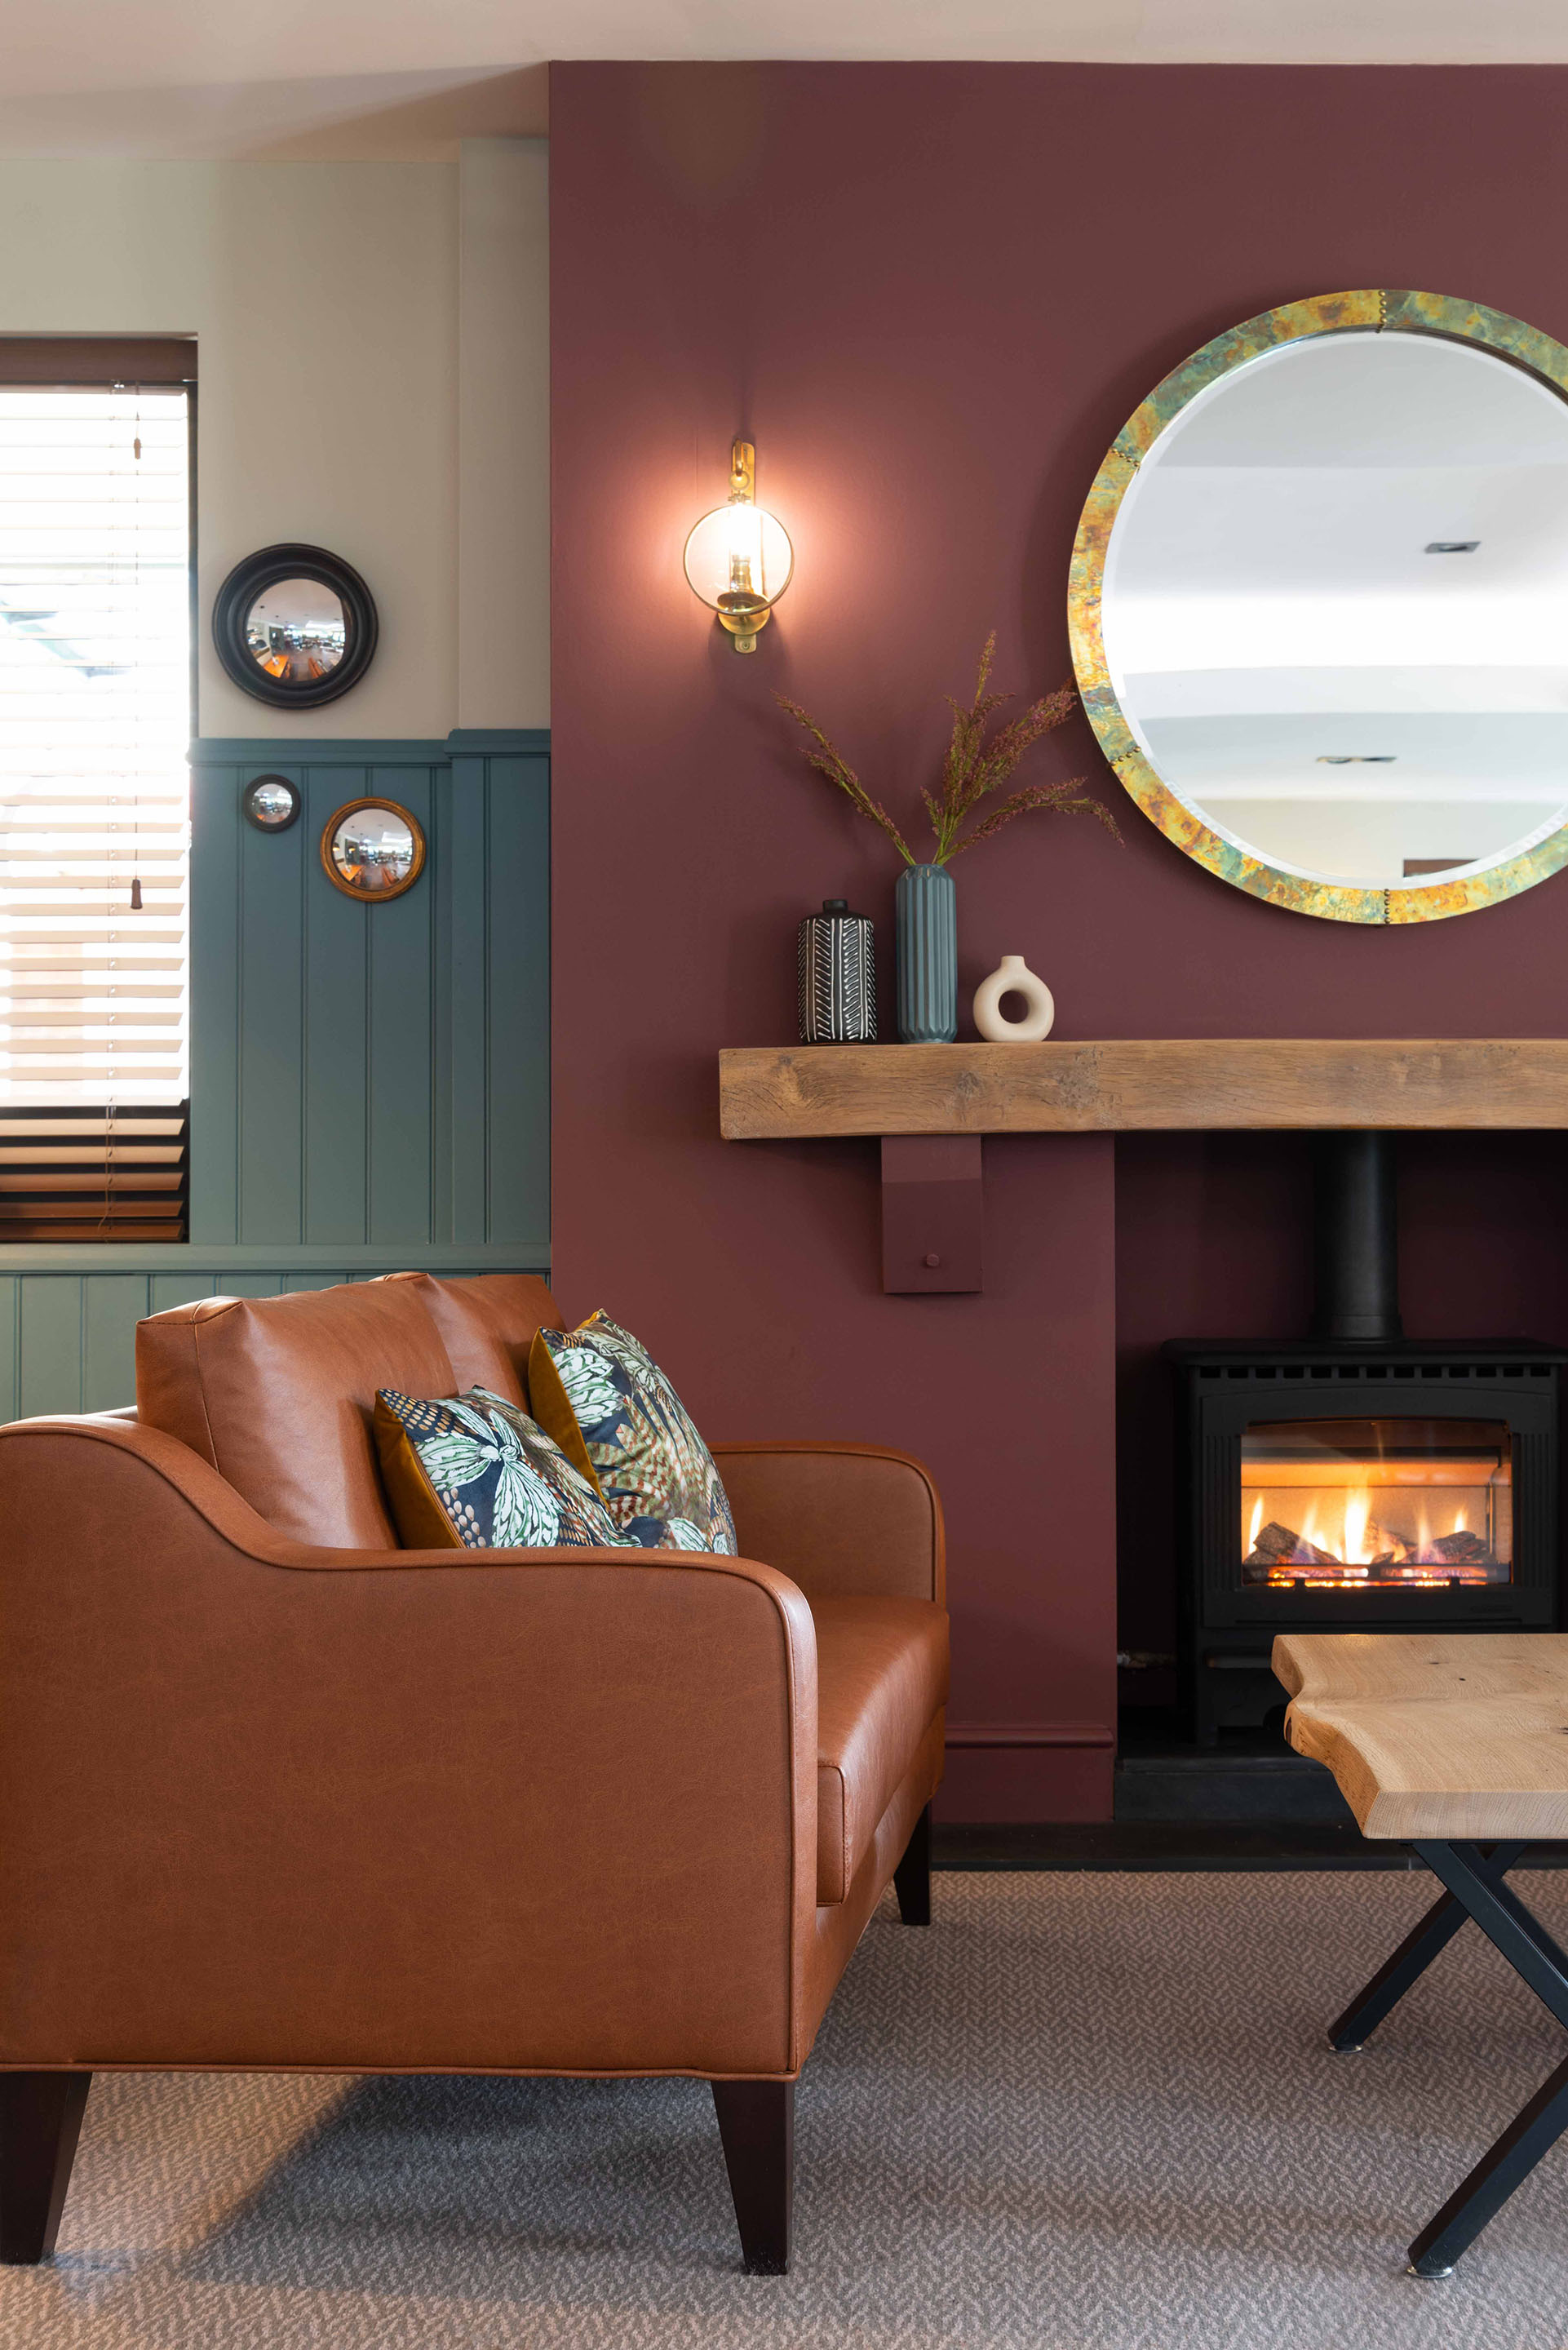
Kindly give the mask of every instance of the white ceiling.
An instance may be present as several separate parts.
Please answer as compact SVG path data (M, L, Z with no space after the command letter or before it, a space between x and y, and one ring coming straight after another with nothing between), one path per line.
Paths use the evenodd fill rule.
M0 157L445 156L462 136L545 130L547 59L792 59L1410 64L1568 62L1568 8L1562 0L0 0Z

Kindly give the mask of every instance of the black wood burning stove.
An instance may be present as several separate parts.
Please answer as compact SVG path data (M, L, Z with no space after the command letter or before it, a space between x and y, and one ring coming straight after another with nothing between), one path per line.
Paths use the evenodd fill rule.
M1182 1585L1179 1663L1187 1735L1213 1745L1222 1726L1258 1727L1282 1699L1268 1663L1279 1630L1547 1629L1557 1625L1559 1378L1568 1354L1533 1342L1411 1343L1400 1336L1391 1152L1386 1136L1362 1133L1322 1138L1317 1181L1318 1333L1295 1344L1173 1342L1164 1349L1179 1377Z

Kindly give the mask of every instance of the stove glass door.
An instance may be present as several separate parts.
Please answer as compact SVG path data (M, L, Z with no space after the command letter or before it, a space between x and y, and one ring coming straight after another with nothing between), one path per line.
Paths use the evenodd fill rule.
M1241 1438L1241 1583L1245 1587L1355 1591L1506 1585L1512 1580L1512 1444L1507 1421L1368 1417L1251 1423Z

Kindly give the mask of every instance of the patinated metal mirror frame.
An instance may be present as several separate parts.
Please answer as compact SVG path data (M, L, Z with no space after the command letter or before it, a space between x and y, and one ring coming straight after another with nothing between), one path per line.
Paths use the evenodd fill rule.
M1090 491L1079 524L1070 570L1068 617L1074 662L1085 710L1112 769L1143 813L1189 857L1234 886L1282 907L1330 920L1375 924L1405 924L1441 919L1500 902L1542 881L1568 863L1568 824L1523 853L1467 879L1419 888L1357 889L1292 875L1246 852L1212 830L1163 782L1137 743L1110 682L1102 639L1102 590L1106 556L1122 500L1154 443L1181 411L1217 378L1275 347L1314 337L1366 329L1427 335L1479 346L1529 372L1568 399L1568 348L1512 317L1459 299L1414 291L1366 289L1309 297L1264 313L1217 337L1168 376L1147 398L1116 437Z

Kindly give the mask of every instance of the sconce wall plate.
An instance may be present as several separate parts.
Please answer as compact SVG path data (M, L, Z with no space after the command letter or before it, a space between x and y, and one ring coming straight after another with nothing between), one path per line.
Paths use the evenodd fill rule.
M418 819L399 803L368 796L343 805L327 821L320 838L320 858L328 880L347 896L368 904L384 903L403 894L419 879L426 858L426 838Z
M281 543L254 552L234 567L216 594L212 621L214 647L227 675L249 695L276 708L309 710L337 699L360 681L374 656L379 629L376 606L365 581L350 565L324 548L298 543Z
M299 788L287 778L273 773L254 778L243 790L241 800L242 812L248 822L258 830L271 834L280 833L291 827L299 816L302 801Z
M687 580L699 599L713 610L737 652L755 652L758 634L788 585L793 572L794 550L787 532L773 515L756 505L754 498L755 459L753 444L737 439L732 445L730 502L702 516L686 538L683 561Z

